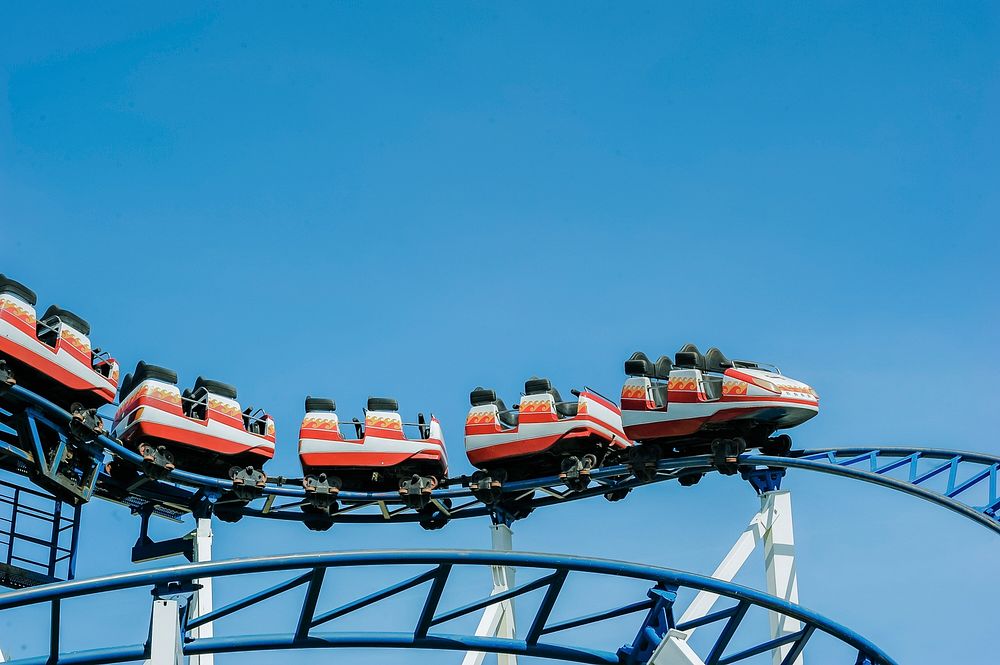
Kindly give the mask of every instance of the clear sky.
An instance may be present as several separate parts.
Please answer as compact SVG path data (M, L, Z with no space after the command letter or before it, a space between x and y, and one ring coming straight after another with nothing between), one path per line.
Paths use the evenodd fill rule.
M671 353L686 341L772 362L819 389L823 413L793 433L798 446L920 445L999 452L991 360L996 354L1000 161L1000 13L992 2L779 4L457 3L108 4L85 9L0 1L0 270L92 320L94 342L113 351L126 370L139 359L235 383L245 402L268 408L278 422L278 452L270 472L296 474L295 438L306 393L336 397L342 417L357 415L369 394L396 395L405 413L434 410L443 423L455 473L469 472L461 436L469 388L490 384L511 402L531 373L550 376L563 391L586 384L617 395L629 352ZM855 628L907 664L994 661L997 536L916 499L846 481L792 472L802 603ZM613 557L710 573L756 508L757 499L741 480L714 478L688 490L671 484L645 489L614 506L598 499L540 513L514 527L517 549ZM217 527L218 556L331 549L488 546L487 522L456 523L435 534L406 526L340 526L320 535L295 526L245 523ZM86 507L79 576L124 569L138 523L120 507L97 503ZM32 631L8 623L0 647L17 655ZM762 584L759 556L740 581ZM66 634L93 645L83 620ZM348 662L377 662L386 655L353 653ZM110 605L88 621L113 621ZM163 537L184 530L161 524Z

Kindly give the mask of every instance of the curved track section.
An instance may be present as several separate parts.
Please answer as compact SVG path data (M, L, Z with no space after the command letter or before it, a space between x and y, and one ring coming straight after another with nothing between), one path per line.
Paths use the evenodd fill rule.
M242 559L126 573L100 578L46 585L0 595L0 611L49 602L52 618L49 654L10 661L18 665L37 665L54 662L86 665L135 661L150 658L151 644L127 644L88 651L59 653L60 603L66 599L148 589L158 598L184 599L198 579L239 576L238 585L243 590L260 584L251 574L264 572L289 574L282 582L246 594L198 619L181 614L185 655L250 651L350 647L409 648L506 653L598 665L628 665L646 662L669 630L714 632L700 656L707 665L737 664L781 646L788 649L783 664L793 663L809 642L822 633L848 647L852 663L896 665L888 655L862 636L814 612L763 593L707 577L668 569L621 562L542 554L421 550L324 553ZM201 637L191 631L205 624L231 616L300 587L301 601L285 632L263 635L238 633ZM453 622L500 602L534 593L539 597L523 637L489 638L456 632ZM337 620L417 587L424 590L422 607L412 628L399 632L336 631ZM468 588L455 580L463 568L513 566L534 578L507 591L448 608L441 599L456 589L465 596ZM320 596L337 595L337 584L323 582L333 569L373 566L393 580L380 590L360 597L338 597L331 608L321 607ZM623 584L636 579L647 592L616 606L601 605L602 594L585 593L588 600L598 603L597 611L580 615L579 593L565 593L571 588L586 590L594 584ZM636 616L638 627L630 645L595 647L579 641L596 633L580 629L624 616ZM678 625L673 607L679 595L704 590L719 596L726 608ZM800 622L798 631L775 639L754 636L763 623L746 619L754 612L772 611ZM556 610L574 610L565 618L555 619ZM282 623L276 615L273 629Z
M556 476L506 483L501 501L490 505L481 502L466 485L466 478L451 479L447 487L433 491L430 504L419 511L408 504L395 492L340 492L337 506L329 516L303 513L310 500L298 479L275 478L248 499L236 497L232 481L176 470L157 480L142 473L142 457L108 436L94 434L89 443L136 468L135 478L126 481L98 472L93 492L96 496L126 504L135 509L149 508L166 517L178 517L189 512L207 514L213 511L223 519L234 520L247 516L305 522L314 528L328 528L334 523L419 522L428 528L439 528L451 519L489 515L496 521L510 522L523 517L536 508L602 495L619 499L635 488L665 480L696 481L701 475L718 470L711 456L703 455L659 460L653 473L639 478L628 464L594 469L588 489L570 489ZM1000 496L997 485L1000 457L968 452L919 448L853 447L793 451L784 458L745 453L726 473L741 472L758 490L777 489L784 469L797 469L847 477L900 491L944 507L1000 534ZM65 439L72 439L71 415L48 400L18 386L7 387L4 395L23 406L23 413L0 412L9 416L47 423ZM6 453L9 467L31 475L38 462L37 437L33 427L4 425L0 416L0 452Z
M794 451L787 457L772 457L760 455L744 455L740 460L748 464L813 471L859 480L906 493L944 507L1000 534L1000 522L997 515L1000 504L997 481L1000 457L978 453L922 448L871 447L867 448L837 448Z

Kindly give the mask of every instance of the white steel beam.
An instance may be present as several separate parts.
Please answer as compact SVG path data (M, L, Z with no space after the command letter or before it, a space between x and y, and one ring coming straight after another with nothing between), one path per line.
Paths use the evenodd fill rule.
M795 553L790 492L786 491L772 491L761 496L761 514L765 515L769 527L765 532L763 541L767 587L768 593L793 603L798 603L797 575L795 564ZM769 617L771 637L775 638L799 631L801 627L800 621L770 610ZM774 665L780 665L793 645L785 645L772 651L772 661ZM802 665L803 660L801 654L792 665Z
M194 541L194 563L208 562L212 560L212 547L213 535L211 518L198 518L196 528L193 533ZM194 593L189 610L193 618L210 613L213 607L212 586L212 578L201 578L193 581L202 588ZM191 630L191 636L195 638L209 638L213 636L213 623L208 623ZM214 665L214 654L192 655L189 660L191 665Z
M670 629L653 653L647 665L705 665L703 660L699 657L687 643L688 634L682 631Z
M485 608L475 634L477 636L497 637L513 639L515 635L515 628L513 604L511 600L505 600ZM492 566L493 587L491 595L506 591L514 586L515 568L510 566ZM504 524L492 524L491 529L492 550L496 551L507 552L512 551L512 530ZM463 665L482 665L485 659L486 653L469 651L463 659ZM498 665L517 665L517 657L512 654L497 654Z
M731 582L746 562L762 538L766 529L765 522L766 517L759 511L752 519L723 560L712 574L713 578L728 582ZM700 591L688 606L678 622L681 624L707 616L718 599L719 595L706 591ZM685 633L690 636L695 630L691 629Z
M149 665L183 665L181 634L179 619L178 604L177 600L170 600L154 599L152 607L152 614L150 626L150 659L145 662Z
M798 603L798 596L791 503L789 491L772 491L760 495L761 507L723 560L711 576L728 583L733 580L758 545L763 546L767 587L768 593L793 603ZM707 616L720 596L700 590L677 622L681 624ZM769 611L770 635L775 638L799 631L801 627L799 620ZM793 645L785 645L772 651L773 665L780 665ZM663 645L669 641L665 638L661 646L679 659L681 650L677 644ZM693 629L686 631L670 631L688 637L694 633ZM662 663L688 663L683 660L664 660ZM804 665L801 654L792 665ZM650 663L662 665L655 657ZM682 638L675 636L675 642Z

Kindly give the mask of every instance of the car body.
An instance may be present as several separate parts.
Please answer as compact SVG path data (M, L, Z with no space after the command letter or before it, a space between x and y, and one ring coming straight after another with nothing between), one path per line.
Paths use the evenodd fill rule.
M769 439L775 431L794 427L814 417L819 412L819 397L815 390L803 382L784 376L775 367L750 361L731 361L714 347L703 356L694 345L688 344L677 353L673 362L664 355L654 364L641 352L635 353L625 364L627 379L621 392L622 415L625 433L636 442L654 442L668 448L691 452L707 443L728 437L741 437L751 447L784 446Z
M75 403L85 408L93 408L114 402L119 376L119 366L115 359L91 347L89 323L74 313L54 305L50 306L40 319L36 316L36 297L34 292L22 284L0 274L0 357L10 363L16 382L70 411Z
M323 475L335 479L334 488L358 491L376 491L400 487L400 481L416 475L430 479L429 486L435 486L448 475L448 464L442 428L437 418L431 415L429 422L419 413L417 423L404 423L393 398L369 397L363 420L355 420L342 426L355 429L355 439L343 435L334 400L310 397L306 399L306 412L299 433L299 454L302 467L307 479ZM407 436L403 425L417 429L416 436ZM307 483L307 489L315 484Z
M548 380L543 378L532 378L525 383L525 392L514 409L508 409L492 390L477 387L470 395L471 409L468 414L465 429L465 444L469 461L478 468L489 471L502 468L509 479L526 478L564 469L561 462L571 457L595 456L591 466L600 465L608 456L615 457L632 445L622 426L621 411L616 404L592 390L573 391L573 399L564 401Z
M259 468L275 454L275 424L272 418L261 410L241 409L235 388L223 383L198 377L192 390L180 391L177 385L177 374L171 370L140 361L134 373L123 378L120 403L114 421L113 434L129 446L142 452L165 447L171 458L163 462L196 473L226 477L233 466L251 466Z

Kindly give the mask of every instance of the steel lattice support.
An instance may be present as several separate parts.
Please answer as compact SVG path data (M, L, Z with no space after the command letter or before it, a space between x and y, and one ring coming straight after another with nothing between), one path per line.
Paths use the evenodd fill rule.
M59 660L79 665L149 659L160 665L175 635L170 617L180 618L179 629L185 636L183 652L187 656L254 650L353 647L414 648L514 654L573 662L615 665L643 663L648 646L656 647L670 630L686 631L715 623L723 628L708 652L699 655L706 665L736 663L786 644L791 649L782 664L789 665L817 631L828 635L851 647L861 660L866 658L875 664L893 665L894 661L871 642L839 624L788 601L758 591L700 575L628 563L563 556L481 551L377 551L308 554L224 561L121 574L96 579L53 584L0 595L0 610L47 602L53 609L51 653L13 661L19 665L47 663L58 652L59 606L63 599L137 589L153 589L157 600L153 614L156 626L146 644L109 646L100 650L59 655ZM288 632L267 635L233 634L197 637L192 629L239 612L299 587L305 589L296 621ZM579 572L607 576L608 581L632 579L647 582L648 593L636 600L609 608L599 598L592 598L598 610L583 615L575 604L569 617L557 617L555 611L561 593ZM450 632L447 627L451 621L536 591L541 595L521 637L479 636ZM337 619L417 587L425 592L415 624L400 632L335 631ZM441 600L455 570L465 566L516 567L534 574L532 579L458 607L443 607ZM290 574L280 583L242 596L195 619L179 609L190 600L195 580L282 571ZM419 567L423 572L388 584L380 590L361 597L341 598L335 607L322 607L319 601L327 571L337 568L374 565L387 574L398 566ZM733 653L728 643L752 608L776 612L801 622L800 631L777 638L762 635L754 645ZM567 631L618 617L638 614L644 617L631 645L620 650L575 642ZM717 595L729 606L691 621L675 621L673 605L680 590L701 591Z

